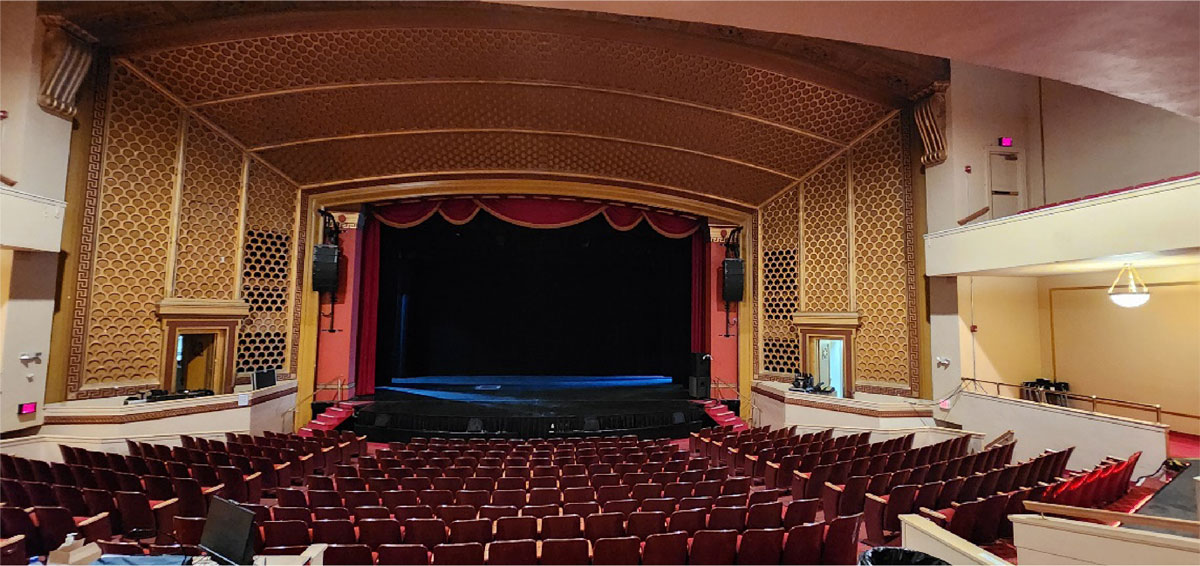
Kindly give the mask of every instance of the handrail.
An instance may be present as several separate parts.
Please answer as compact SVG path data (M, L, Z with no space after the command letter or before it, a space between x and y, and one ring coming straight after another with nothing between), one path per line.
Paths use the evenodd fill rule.
M1200 521L1195 521L1145 515L1139 515L1099 509L1085 508L1026 500L1024 503L1027 510L1044 515L1056 515L1071 518L1093 520L1108 523L1128 524L1165 529L1189 533L1193 536L1200 536Z
M958 220L957 223L961 226L965 225L970 222L980 217L990 211L990 206L985 206L973 213L963 218Z
M1155 423L1162 423L1162 414L1200 420L1200 415L1195 415L1163 410L1160 404L1152 404L1077 394L1065 391L1055 391L1037 387L1029 387L1022 385L984 380L962 376L961 381L975 383L978 391L985 391L978 384L995 385L997 396L1002 396L1001 386L1014 388L1031 394L1032 399L1023 396L1019 398L1045 404L1060 406L1046 401L1047 396L1052 396L1091 403L1091 412L1097 412L1097 405L1107 405L1153 412L1155 416Z
M295 406L282 413L282 415L286 415L290 413L294 415L298 409L304 402L312 399L318 391L324 391L328 389L319 389L314 385L314 390L306 396L296 402ZM338 391L336 402L342 401L342 392L348 389L346 386L348 381L345 377L334 382L338 385L337 391Z

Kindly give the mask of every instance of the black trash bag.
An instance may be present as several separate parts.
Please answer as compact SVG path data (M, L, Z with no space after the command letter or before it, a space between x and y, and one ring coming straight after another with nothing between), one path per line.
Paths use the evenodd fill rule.
M858 564L870 566L879 565L949 565L950 563L922 552L900 547L890 547L883 546L870 548L858 558Z

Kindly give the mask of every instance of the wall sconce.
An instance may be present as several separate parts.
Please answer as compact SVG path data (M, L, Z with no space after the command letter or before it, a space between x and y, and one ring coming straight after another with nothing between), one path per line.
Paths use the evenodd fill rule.
M1148 288L1131 264L1126 263L1119 272L1115 280L1108 290L1108 296L1113 303L1123 308L1134 308L1144 305L1150 297ZM1124 276L1125 281L1121 282Z

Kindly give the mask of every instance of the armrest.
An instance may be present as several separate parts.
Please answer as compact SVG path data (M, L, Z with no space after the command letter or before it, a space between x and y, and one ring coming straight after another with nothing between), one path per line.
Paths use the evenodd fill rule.
M259 479L261 476L261 472L255 472L249 475L244 476L245 481L247 481L247 482Z
M310 453L308 454L299 455L298 458L299 461L306 461L310 460L313 456L314 455Z
M806 480L810 478L811 476L811 472L807 472L793 471L793 475L798 478L802 478Z
M871 493L867 493L866 498L882 505L886 505L887 501L876 495Z
M291 464L291 462L284 462L280 464L273 464L273 466L276 471L285 469L290 468Z
M951 502L951 507L954 508L961 506L961 503L959 502Z
M947 518L942 514L930 509L925 507L920 507L919 512L928 516L935 519L939 520L943 522L947 521Z
M212 495L219 494L225 487L224 483L220 483L216 485L208 488L204 488L201 492L205 495Z
M825 486L826 488L838 493L842 493L844 491L843 487L833 484L829 482L825 482Z
M178 497L165 500L160 502L152 507L153 510L159 510L178 503Z
M779 462L771 461L766 461L766 466L777 469L777 470L781 468L781 464Z
M109 513L106 511L93 516L87 518L77 523L77 526L81 527L90 525L100 520L108 518Z
M77 523L77 527L86 541L103 540L108 540L112 535L112 528L108 512L102 512Z
M756 462L760 459L758 455L757 455L750 454L745 456L745 459Z

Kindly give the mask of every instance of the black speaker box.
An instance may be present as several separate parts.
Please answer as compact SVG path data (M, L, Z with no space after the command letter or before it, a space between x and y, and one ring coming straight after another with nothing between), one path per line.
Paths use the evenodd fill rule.
M313 290L322 293L332 293L337 291L338 286L340 253L337 245L327 244L314 245L313 254L313 265L312 284Z
M691 353L690 376L703 377L707 378L711 376L711 355L706 353Z
M738 302L742 300L744 292L745 269L744 260L740 258L727 258L723 260L722 269L723 276L722 293L723 300L726 302Z
M689 395L695 399L708 399L711 395L710 387L711 383L709 377L703 377L693 376L689 378Z

